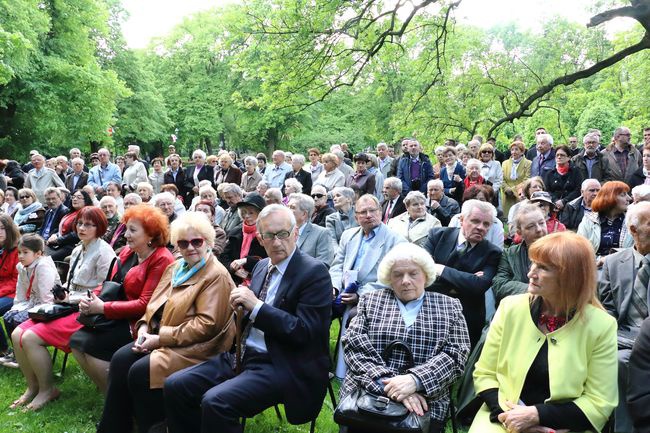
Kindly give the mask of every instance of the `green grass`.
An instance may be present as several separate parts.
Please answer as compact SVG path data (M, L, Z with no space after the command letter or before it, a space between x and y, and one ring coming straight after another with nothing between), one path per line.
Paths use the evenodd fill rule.
M0 366L0 433L24 432L29 433L95 433L95 424L100 418L104 400L93 384L79 367L71 354L68 359L64 378L56 377L56 385L61 391L61 397L38 412L23 412L19 410L9 410L9 405L22 394L25 388L25 382L19 370ZM283 414L283 421L278 420L272 408L246 422L246 433L293 432L309 432L309 424L295 426L289 424ZM333 408L329 396L326 396L321 412L316 423L316 433L338 433L338 427L333 420ZM338 321L334 321L330 334L330 346L333 354L338 332ZM63 356L59 352L54 369L55 374L60 372ZM339 383L334 382L334 388L338 400ZM447 432L452 432L450 426Z

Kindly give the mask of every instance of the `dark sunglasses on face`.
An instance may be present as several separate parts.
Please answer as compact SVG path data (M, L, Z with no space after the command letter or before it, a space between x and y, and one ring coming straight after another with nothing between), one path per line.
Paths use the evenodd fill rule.
M487 150L485 150L480 152L483 154L491 154L494 152Z
M22 195L18 197L20 198L18 199L28 199L32 197L27 195Z
M325 194L315 193L310 196L313 198L321 198L325 196Z
M201 238L194 238L196 239L186 240L179 240L178 239L177 244L180 249L186 249L188 248L190 244L195 248L200 248L203 244L205 239Z

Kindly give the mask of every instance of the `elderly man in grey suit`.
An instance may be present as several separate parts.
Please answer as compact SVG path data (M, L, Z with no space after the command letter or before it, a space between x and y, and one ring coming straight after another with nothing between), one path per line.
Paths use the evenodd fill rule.
M641 202L630 207L627 213L626 222L629 231L634 241L634 247L624 249L605 258L603 269L598 282L599 295L602 303L607 312L616 318L618 323L619 387L619 405L615 412L615 432L632 432L632 425L626 405L625 406L628 380L628 364L631 350L642 323L648 317L649 299L648 287L650 280L650 202Z
M380 260L397 244L406 241L403 237L392 231L382 222L381 207L379 201L374 195L366 194L359 198L355 207L355 218L360 227L350 228L343 232L334 261L330 269L330 275L334 289L338 292L342 303L347 306L343 315L343 325L347 324L348 319L354 315L359 297L375 289L386 288L377 281L377 271ZM339 355L336 370L336 376L342 379L345 375L345 365L343 361L342 350L339 346Z
M292 211L296 219L296 223L299 229L299 235L297 245L301 252L305 253L319 260L329 267L334 255L334 249L328 233L326 229L311 223L311 218L315 208L315 202L310 196L303 194L293 193L287 205Z
M390 170L392 162L394 158L390 157L388 153L389 152L388 145L382 142L377 144L376 148L378 164L378 168L381 172L384 178L389 178L388 174Z

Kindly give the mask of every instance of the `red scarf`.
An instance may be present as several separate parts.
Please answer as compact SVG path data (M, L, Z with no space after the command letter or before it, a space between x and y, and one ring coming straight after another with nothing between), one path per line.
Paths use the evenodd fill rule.
M568 173L570 166L569 168L569 164L561 165L557 164L556 167L557 170L560 175L565 175Z
M476 181L471 181L468 175L464 180L465 189L467 189L471 187L471 186L480 185L484 184L485 179L481 176L480 175Z
M244 258L248 256L252 242L252 241L255 236L256 230L256 224L250 225L245 224L247 223L243 223L242 226L243 237L242 244L240 252L240 258Z

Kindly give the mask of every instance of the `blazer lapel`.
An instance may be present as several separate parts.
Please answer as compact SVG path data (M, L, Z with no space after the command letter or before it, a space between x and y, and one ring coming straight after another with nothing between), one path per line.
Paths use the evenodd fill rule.
M619 324L624 323L627 319L628 311L634 289L633 289L637 272L635 268L638 264L634 253L630 250L631 254L627 257L623 257L621 258L618 270L619 274L619 279L621 288L631 288L631 290L625 290L625 295L621 303L621 311L618 320Z
M283 299L285 296L296 274L300 267L301 255L300 251L296 249L293 256L290 261L282 278L274 299L274 307L280 307Z
M345 256L344 271L352 269L352 264L353 266L360 245L362 233L362 230L359 226L351 238L348 244L347 250ZM349 255L347 252L353 253Z
M303 231L298 240L298 249L302 249L306 239L307 239L311 230L311 223L307 222Z
M376 264L382 254L386 238L386 232L387 228L384 226L379 228L375 237L370 243L365 251L365 255L361 258L361 262L358 267L359 271L358 281L363 281L370 271L377 268ZM361 235L358 239L361 240Z
M250 289L254 292L256 296L259 296L263 283L265 279L268 268L268 264L270 260L269 258L261 260L258 266L254 269L255 271L251 277Z

